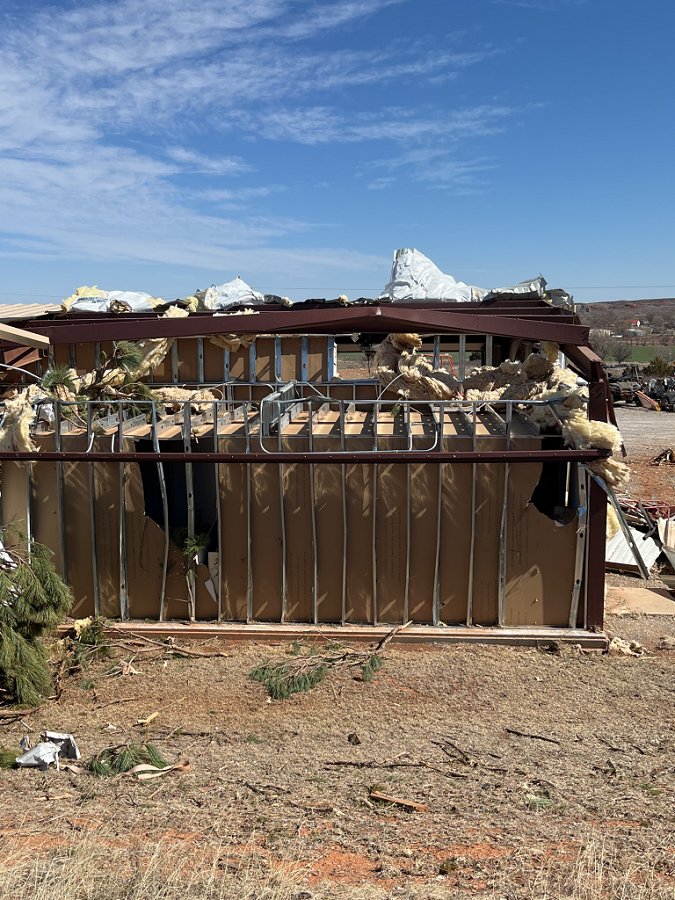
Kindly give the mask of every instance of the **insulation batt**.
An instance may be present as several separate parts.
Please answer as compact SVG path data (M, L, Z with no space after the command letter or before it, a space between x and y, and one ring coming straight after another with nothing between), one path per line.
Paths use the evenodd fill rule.
M554 342L542 342L540 352L530 353L522 363L514 360L506 360L496 367L482 367L473 371L462 384L443 369L434 369L426 358L417 352L422 344L419 334L390 334L377 349L375 357L375 371L383 391L392 388L397 395L412 400L446 400L464 397L471 401L495 402L501 400L522 401L524 413L541 432L562 432L567 447L578 449L606 449L614 453L620 450L622 443L620 432L611 424L587 419L588 396L586 386L579 386L576 374L569 369L556 365L560 349ZM591 468L605 479L613 489L624 490L631 474L628 466L615 458L591 462ZM546 401L552 405L527 404L532 400Z
M375 372L383 391L392 388L397 395L412 400L442 400L453 399L459 395L461 386L456 378L443 369L434 369L424 356L416 352L423 344L418 334L400 333L390 335L379 345L374 358Z

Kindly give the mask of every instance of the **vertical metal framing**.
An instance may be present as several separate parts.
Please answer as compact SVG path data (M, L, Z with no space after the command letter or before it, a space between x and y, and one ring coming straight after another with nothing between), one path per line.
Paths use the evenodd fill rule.
M280 518L281 556L281 623L284 624L287 620L287 583L286 560L286 532L284 502L284 464L279 462L278 466L279 488Z
M436 369L440 368L440 335L435 335L433 343L433 367Z
M252 523L251 519L252 511L252 467L248 464L244 464L246 475L247 519L247 622L250 623L254 620L253 599L253 568L252 545ZM244 418L244 426L246 451L248 454L251 450L251 440L249 419L248 412L248 405L246 402L242 407Z
M98 617L100 613L100 595L98 573L97 544L97 531L95 509L96 503L95 480L95 462L87 462L89 504L89 513L91 548L92 581L93 585L94 615ZM89 449L92 433L92 404L90 401L87 405L87 415L86 419L87 427L87 445Z
M249 345L248 352L248 356L249 382L253 383L257 382L257 349L255 340Z
M460 381L464 381L466 374L466 334L459 334L459 363L458 367L459 371L459 376Z
M94 347L94 365L96 369L100 368L102 360L101 353L101 346L100 342L95 342Z
M438 480L437 487L437 506L436 539L432 605L432 624L437 626L440 622L440 567L441 545L442 501L444 470L444 464L439 462L437 476ZM445 403L440 402L434 405L438 412L437 428L438 432L436 449L443 451L444 445Z
M485 366L493 366L493 335L485 335Z
M466 625L470 627L473 623L473 605L474 571L476 528L477 477L477 466L475 462L471 464L472 473L470 543L468 565L467 611ZM472 405L472 450L475 452L477 448L477 423L476 406L474 402Z
M438 463L438 472L437 505L436 540L433 591L432 624L436 626L440 624L440 564L441 542L442 497L443 487L444 467L444 463Z
M301 337L300 348L300 381L305 382L308 380L308 361L309 341L308 336L305 335Z
M337 365L337 345L334 337L330 336L327 340L326 357L327 363L326 374L326 378L329 382L335 379Z
M197 339L197 352L198 374L198 383L203 384L205 380L204 361L204 338L200 336Z
M403 610L403 624L409 620L410 592L411 537L411 509L412 489L411 485L412 475L412 463L406 463L405 467L406 477L406 495L405 499L406 509L406 545L405 578ZM406 435L407 446L412 446L412 432L410 418L410 406L405 404L402 412Z
M379 624L378 605L377 576L377 490L378 474L379 468L377 462L372 465L372 487L371 491L372 505L372 563L373 625ZM373 408L376 409L377 405Z
M412 463L405 464L406 476L406 546L405 579L403 611L403 624L409 620L410 594L410 576L411 554L411 509L412 489L411 485L412 475Z
M166 616L166 584L168 572L168 563L170 543L168 496L165 477L164 464L158 460L157 471L162 505L164 532L164 549L159 604L160 608L159 621L164 621ZM157 416L156 405L152 401L151 410L151 427L153 451L160 454L160 445L157 427Z
M586 552L587 520L587 495L586 482L587 476L585 470L577 464L576 468L578 492L578 522L575 552L574 578L570 608L569 628L577 628L577 623L581 589L584 579L584 573Z
M26 495L25 499L26 519L26 528L27 556L30 560L32 552L33 533L32 510L33 478L32 477L32 466L29 464L24 467L25 473L25 479Z
M343 531L342 580L341 611L341 624L345 624L346 620L347 606L347 561L348 539L347 489L346 480L346 465L341 463L341 482L342 504Z
M282 379L282 342L281 337L277 336L274 339L274 379L278 384Z
M61 567L61 577L68 584L68 570L65 515L64 506L64 482L63 465L62 461L56 461L56 479L57 513L59 525L59 532ZM62 451L62 432L61 403L58 399L55 403L55 447L58 453Z
M218 563L218 571L217 584L215 585L217 598L217 621L222 622L222 590L221 567L222 541L221 499L219 475L220 471L220 464L216 462L214 468L216 491L217 533ZM214 401L212 410L213 424L213 448L214 452L218 452L218 412L219 406L218 401Z
M195 527L193 463L185 461L185 470L187 511L187 530L189 543L194 546ZM194 557L191 557L188 562L187 576L189 596L189 620L194 622L196 613L196 578ZM188 454L191 450L191 405L187 401L184 405L183 420L183 451Z
M126 524L125 468L125 462L118 463L119 481L119 566L120 615L122 620L129 620L129 605L127 555ZM119 408L117 431L118 448L120 452L123 447L123 425L124 419L123 412L124 406L120 403Z
M504 476L503 497L500 528L499 563L498 584L498 625L503 627L505 618L506 563L508 509L508 498L510 465L507 461L504 465ZM505 416L505 429L506 449L510 450L511 438L512 404L507 402Z
M230 349L223 349L223 380L228 381L230 377Z
M179 368L178 345L178 341L174 340L171 346L171 357L172 379L172 384L177 384L179 379Z
M71 343L68 346L69 363L70 367L77 371L77 365L76 346Z
M315 502L315 467L312 462L309 467L310 504L312 536L311 543L312 585L312 617L314 624L318 624L318 561L317 528ZM313 420L312 405L309 401L308 408L308 443L310 452L314 450L313 431Z
M280 518L281 560L281 623L285 624L287 615L287 583L286 560L286 534L284 500L284 463L278 463ZM278 450L281 451L282 447L282 407L281 403L277 403L278 414L277 427L277 442Z

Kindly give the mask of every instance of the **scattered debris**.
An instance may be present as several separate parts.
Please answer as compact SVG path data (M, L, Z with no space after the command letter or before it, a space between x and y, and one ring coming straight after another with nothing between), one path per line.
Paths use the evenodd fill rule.
M32 767L45 770L52 764L56 764L57 770L60 768L59 761L60 756L68 760L79 760L81 755L73 734L45 731L41 736L41 742L30 749L16 759L16 766L21 767Z
M178 763L161 767L156 766L149 764L140 764L121 774L127 776L134 776L140 781L151 780L172 772L183 773L190 770L190 764L188 760L183 760Z
M671 465L675 465L675 451L671 448L667 448L652 459L648 464L652 466Z
M613 652L635 657L643 656L647 654L647 649L635 640L627 641L619 637L613 637L608 648L608 652Z
M141 726L146 727L152 723L153 721L157 719L160 713L159 711L155 711L144 719L138 719L135 724L137 726Z
M105 673L106 677L115 677L119 676L123 677L142 674L142 672L133 666L130 661L120 660L119 663L115 663L109 671Z
M663 636L659 641L657 648L658 650L669 651L675 651L675 637Z
M129 742L105 749L92 758L87 765L87 769L94 774L101 777L108 777L128 773L140 766L149 766L156 771L171 768L167 762L152 743L135 743Z
M533 733L525 732L513 728L507 727L506 729L507 733L520 737L539 740L553 744L560 745L560 741L553 738Z
M276 700L287 699L297 692L307 692L320 683L328 672L337 668L350 669L360 669L362 681L371 681L382 664L381 654L395 635L410 624L409 622L392 629L381 641L365 650L344 649L341 645L334 642L326 642L320 649L315 645L310 646L307 652L301 653L302 645L295 641L291 651L295 656L284 661L276 662L267 661L254 668L249 674L251 679L266 685L270 698Z
M348 742L354 746L357 746L361 744L361 741L359 737L356 733L350 733L347 737Z
M429 808L427 804L421 803L382 793L378 788L370 788L369 793L369 799L394 805L399 806L405 809L420 812L428 812Z

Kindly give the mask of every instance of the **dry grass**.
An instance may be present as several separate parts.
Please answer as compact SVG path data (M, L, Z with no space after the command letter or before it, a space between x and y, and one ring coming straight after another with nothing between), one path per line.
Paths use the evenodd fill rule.
M295 900L299 891L298 875L277 866L273 871L254 856L232 856L227 847L210 847L207 853L200 853L198 849L188 852L184 846L162 842L153 847L146 845L130 849L111 848L109 838L93 833L77 845L56 851L45 857L28 854L7 864L0 862L0 900L98 900L214 900Z
M584 840L573 863L566 865L545 865L529 877L525 896L542 900L641 900L672 900L675 896L675 887L660 876L666 854L655 850L645 856L640 864L625 864L624 859L609 851L603 838L592 831ZM505 893L501 896L509 896L509 887L505 885Z
M134 849L112 847L110 838L93 832L74 847L52 851L49 856L28 855L0 864L0 900L236 900L329 900L335 898L358 900L388 900L395 897L405 900L459 900L480 895L489 900L524 898L531 900L674 900L675 888L659 875L663 855L656 850L646 856L641 864L625 868L620 860L608 852L601 836L591 832L584 840L576 858L542 862L532 867L532 859L523 855L521 868L480 887L463 882L461 872L435 879L436 883L389 890L368 884L353 886L314 883L308 889L306 868L291 863L269 865L264 858L256 856L252 848L242 854L241 848L223 846L186 853L186 848L162 841L152 849L140 845Z

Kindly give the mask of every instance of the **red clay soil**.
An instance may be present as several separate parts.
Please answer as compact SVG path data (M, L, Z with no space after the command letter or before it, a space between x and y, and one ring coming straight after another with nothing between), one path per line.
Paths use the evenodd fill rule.
M564 896L578 854L598 846L612 871L652 879L659 889L652 898L671 897L675 868L672 809L675 792L675 653L655 649L660 635L675 635L675 619L617 619L608 624L618 635L646 643L651 653L641 658L574 651L427 645L422 650L392 646L374 683L363 683L345 672L331 675L311 692L273 703L247 673L264 658L285 659L286 646L229 645L226 659L135 659L140 676L108 677L117 656L96 662L84 676L67 681L61 698L19 722L0 726L1 746L16 748L23 733L35 740L44 728L74 732L86 760L106 747L130 740L150 740L170 762L189 758L191 770L146 783L59 771L0 770L0 862L26 851L47 856L93 839L103 847L151 850L162 844L185 849L186 864L199 865L215 853L233 878L252 861L271 872L292 874L298 895L316 898L467 898L481 891L490 896L529 897L544 868L552 885L549 896ZM371 789L427 805L428 812L416 812L368 799ZM160 714L146 729L136 724L156 710Z

